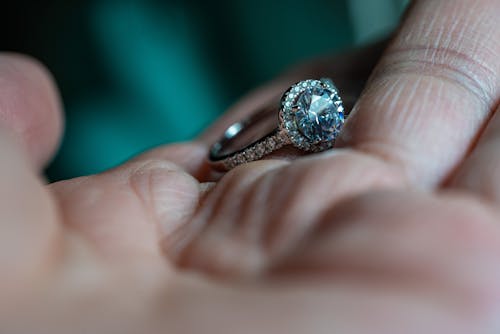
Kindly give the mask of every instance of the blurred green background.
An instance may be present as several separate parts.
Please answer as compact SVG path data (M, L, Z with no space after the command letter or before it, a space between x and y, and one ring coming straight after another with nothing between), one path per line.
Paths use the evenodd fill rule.
M31 54L46 64L57 80L64 100L66 116L66 131L60 151L46 173L53 180L98 172L113 166L152 146L191 138L211 122L238 98L250 89L272 78L291 65L317 55L334 52L371 41L387 34L396 26L407 0L230 0L214 1L192 0L141 0L35 1L19 0L6 6L0 14L0 48Z

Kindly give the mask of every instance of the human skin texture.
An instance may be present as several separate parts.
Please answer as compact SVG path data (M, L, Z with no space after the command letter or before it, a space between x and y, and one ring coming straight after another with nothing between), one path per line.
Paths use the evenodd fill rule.
M328 75L347 91L353 80L363 82L377 54L377 48L344 56L319 60L289 72L246 97L202 135L191 142L159 147L105 173L46 185L39 173L54 153L62 128L61 104L51 77L36 61L11 53L0 55L0 221L0 333L210 333L219 334L250 333L411 333L500 333L500 0L422 0L413 2L401 26L379 60L333 151L291 159L285 153L239 167L223 175L212 175L205 160L209 146L228 125L266 104L295 80Z

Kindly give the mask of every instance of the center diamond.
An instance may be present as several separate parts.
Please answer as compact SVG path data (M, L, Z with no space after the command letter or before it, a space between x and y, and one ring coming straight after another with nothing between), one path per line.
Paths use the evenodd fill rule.
M295 114L295 119L298 129L306 138L315 143L332 141L336 138L344 123L344 118L343 109L336 104L336 100L333 97L337 96L331 90L320 87L313 87L305 90L300 94L296 101L296 106L297 110Z

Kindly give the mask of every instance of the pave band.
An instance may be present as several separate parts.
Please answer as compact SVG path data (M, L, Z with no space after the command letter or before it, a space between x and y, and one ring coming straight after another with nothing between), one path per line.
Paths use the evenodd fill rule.
M225 157L217 155L218 148L214 147L211 152L210 159L211 162L214 167L219 170L226 171L234 168L242 164L258 160L285 146L290 144L290 141L277 129L257 142L251 144L243 150L241 150Z
M273 152L287 145L292 145L306 152L319 152L332 148L335 141L345 121L343 104L337 89L329 78L319 80L308 80L302 81L292 86L283 94L279 107L265 109L256 113L249 118L231 125L225 132L222 138L213 145L210 151L209 160L213 168L222 171L227 171L239 165L261 159Z

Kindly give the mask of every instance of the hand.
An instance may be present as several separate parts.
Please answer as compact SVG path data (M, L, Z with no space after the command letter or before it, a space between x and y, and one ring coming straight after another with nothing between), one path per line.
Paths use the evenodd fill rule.
M225 175L217 184L204 183L206 147L229 124L289 85L293 73L252 94L197 141L153 150L114 170L101 174L44 186L35 173L54 151L61 123L53 85L40 68L22 57L4 56L0 59L0 113L5 128L0 131L1 178L0 235L2 276L0 309L2 333L162 333L499 333L500 329L500 154L500 114L497 109L500 96L500 29L498 0L421 0L414 3L404 24L374 72L343 133L336 150L291 161L265 160L242 166ZM331 71L331 65L319 65L322 73ZM218 281L200 273L216 275Z

